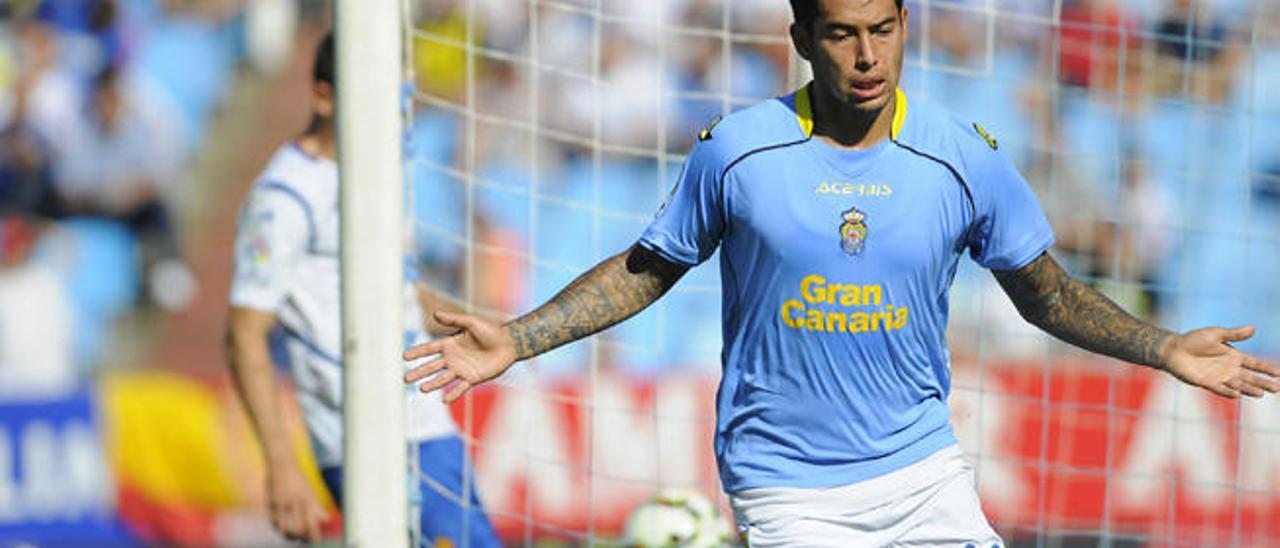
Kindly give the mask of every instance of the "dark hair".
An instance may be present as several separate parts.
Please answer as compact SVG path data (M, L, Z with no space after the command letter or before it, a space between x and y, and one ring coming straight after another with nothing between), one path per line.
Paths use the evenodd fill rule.
M818 9L817 0L790 0L794 21L807 29L818 16ZM899 13L903 7L903 0L894 0Z
M330 31L326 35L321 42L317 50L313 67L313 80L327 83L331 86L335 84L334 55L334 34Z

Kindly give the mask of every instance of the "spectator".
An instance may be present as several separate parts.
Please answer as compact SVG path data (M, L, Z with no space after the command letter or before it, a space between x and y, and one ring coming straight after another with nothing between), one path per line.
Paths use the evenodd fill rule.
M1156 39L1156 51L1161 55L1173 60L1202 63L1215 61L1222 53L1222 43L1227 37L1228 29L1207 12L1197 13L1191 0L1176 0L1155 25Z
M56 157L63 147L74 141L80 130L75 106L83 102L83 79L77 70L78 63L64 60L76 55L66 55L66 45L54 28L36 19L22 18L14 21L11 27L15 64L16 81L12 89L0 90L0 118L6 124L21 116L21 125L29 129L50 145L49 155Z
M1249 36L1242 36L1228 24L1229 14L1204 3L1194 3L1189 0L1177 0L1171 4L1155 25L1156 79L1157 90L1160 95L1175 97L1189 96L1198 101L1217 104L1225 103L1238 83L1237 67L1242 59L1241 48L1234 45L1249 42Z
M0 129L0 216L19 214L51 217L56 214L56 207L51 185L52 181L47 144L28 124L28 107L29 87L27 82L20 80L14 88L10 119Z
M1062 9L1058 56L1060 65L1059 80L1063 85L1106 90L1113 90L1121 73L1120 64L1122 48L1136 46L1139 40L1135 23L1119 6L1096 0L1079 0L1067 3Z
M145 281L151 301L165 309L174 311L184 309L194 295L194 279L181 257L177 234L163 192L177 177L176 161L165 149L166 137L145 116L139 105L134 103L115 68L107 68L95 78L82 132L55 167L56 187L68 213L110 218L126 224L141 242L146 270Z

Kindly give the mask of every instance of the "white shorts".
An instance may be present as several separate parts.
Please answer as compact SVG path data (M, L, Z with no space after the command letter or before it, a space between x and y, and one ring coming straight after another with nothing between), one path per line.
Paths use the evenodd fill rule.
M822 547L943 546L982 548L1002 547L1003 542L990 526L982 510L976 491L974 469L957 446L953 445L937 452L924 460L892 473L853 484L829 488L760 488L731 493L729 497L741 532L751 548L794 546Z

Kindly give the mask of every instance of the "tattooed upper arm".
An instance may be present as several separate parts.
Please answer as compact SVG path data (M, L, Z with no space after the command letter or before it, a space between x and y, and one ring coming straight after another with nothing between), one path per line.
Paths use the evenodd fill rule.
M1132 316L1102 294L1070 275L1046 252L1022 268L1011 271L992 271L996 278L1024 319L1064 341L1088 350L1134 363L1159 367L1162 363L1161 345L1171 333Z

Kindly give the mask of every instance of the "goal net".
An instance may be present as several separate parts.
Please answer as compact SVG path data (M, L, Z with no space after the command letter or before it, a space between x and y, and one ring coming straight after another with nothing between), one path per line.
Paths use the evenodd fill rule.
M1174 329L1253 323L1259 335L1240 347L1265 356L1280 357L1280 83L1280 6L1261 0L1075 0L908 1L910 34L902 86L911 97L939 104L962 119L981 123L1033 184L1057 232L1056 258L1133 313ZM433 291L472 311L507 317L533 309L594 263L633 244L669 190L698 131L718 116L793 90L806 81L787 40L790 10L784 0L406 0L408 56L406 174L414 264ZM976 462L985 511L1010 544L1091 542L1261 546L1280 540L1280 399L1233 403L1181 385L1169 376L1079 352L1041 334L1023 322L990 276L965 259L951 294L952 419L967 454ZM712 456L713 400L720 369L719 278L714 259L692 271L656 305L617 328L518 366L453 406L482 501L505 543L517 545L596 544L616 541L629 511L662 487L692 488L725 506Z

